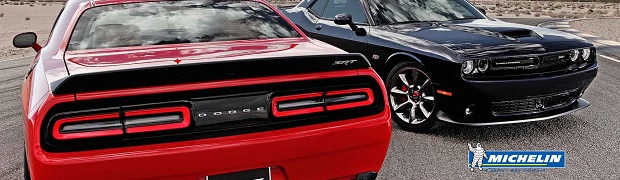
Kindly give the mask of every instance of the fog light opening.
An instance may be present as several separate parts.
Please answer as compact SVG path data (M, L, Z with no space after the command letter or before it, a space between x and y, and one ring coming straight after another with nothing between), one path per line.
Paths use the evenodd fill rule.
M474 112L474 105L472 104L468 106L465 110L465 112L464 112L466 116L471 116Z

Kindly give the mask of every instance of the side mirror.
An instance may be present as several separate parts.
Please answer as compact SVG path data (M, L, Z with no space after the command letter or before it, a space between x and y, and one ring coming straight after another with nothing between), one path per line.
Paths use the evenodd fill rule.
M19 48L32 48L36 51L38 52L41 48L39 44L37 44L37 36L35 33L31 32L25 32L27 33L23 33L16 35L13 39L13 46Z
M359 28L358 26L353 23L351 14L346 13L342 13L340 14L339 14L334 17L334 23L338 25L349 25L352 30L353 31L355 32L357 36L363 36L367 35L367 33L364 28Z
M486 15L487 11L486 13L486 10L480 7L476 7L479 11Z
M337 15L334 17L334 23L338 25L346 25L353 24L352 17L350 14L346 13L342 13Z

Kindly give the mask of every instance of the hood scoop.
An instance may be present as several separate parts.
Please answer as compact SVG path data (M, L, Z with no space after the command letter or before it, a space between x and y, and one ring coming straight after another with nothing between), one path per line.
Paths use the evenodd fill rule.
M532 37L541 38L541 36L539 35L534 31L527 29L512 29L514 30L500 31L499 33L503 34L503 35L517 39L520 38L528 37Z
M466 32L487 36L516 41L518 41L518 38L531 37L542 39L542 36L532 30L523 28L503 27L472 27L460 25L450 24L444 24L443 27L445 27L456 30Z

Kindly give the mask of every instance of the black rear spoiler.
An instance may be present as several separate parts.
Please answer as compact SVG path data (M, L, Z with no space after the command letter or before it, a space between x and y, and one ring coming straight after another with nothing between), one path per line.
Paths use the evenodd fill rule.
M80 74L74 74L60 80L51 83L51 92L60 94L84 92L143 87L196 82L204 82L229 79L264 77L280 75L346 70L365 68L370 67L370 64L366 58L360 54L332 54L328 55L319 55L273 58L263 59L252 59L186 64L122 70Z

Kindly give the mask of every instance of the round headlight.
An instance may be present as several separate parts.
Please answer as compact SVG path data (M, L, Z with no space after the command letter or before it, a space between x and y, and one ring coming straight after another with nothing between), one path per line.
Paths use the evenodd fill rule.
M471 61L465 61L462 65L462 72L467 75L473 74L474 70L475 70L474 63L474 62L470 60Z
M574 62L576 62L578 60L579 56L579 50L574 50L570 51L570 60Z
M478 67L477 67L480 72L486 72L484 71L488 70L489 66L489 60L487 59L482 59L478 61Z
M589 49L584 49L581 51L581 55L584 61L585 59L585 61L589 60L591 54L591 50Z

